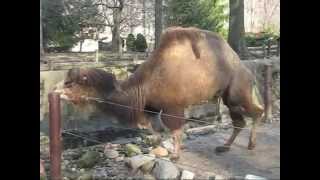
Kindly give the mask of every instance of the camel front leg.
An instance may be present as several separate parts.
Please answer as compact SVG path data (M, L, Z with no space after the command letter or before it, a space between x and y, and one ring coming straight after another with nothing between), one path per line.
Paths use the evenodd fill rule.
M184 108L180 107L178 108L172 108L169 110L165 110L162 115L162 118L161 116L164 125L169 129L170 129L171 135L173 139L174 151L171 155L171 159L174 160L178 160L180 155L181 149L182 129L183 126L185 122L184 115Z
M171 156L172 161L173 160L175 160L179 159L181 150L181 141L182 133L182 129L177 129L172 131L173 143L174 147L174 151Z

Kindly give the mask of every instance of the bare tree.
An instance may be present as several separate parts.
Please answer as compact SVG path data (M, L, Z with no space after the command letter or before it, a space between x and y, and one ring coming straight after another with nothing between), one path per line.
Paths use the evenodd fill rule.
M102 6L101 7L101 12L102 12L101 16L105 19L106 23L105 25L111 28L112 34L112 51L121 53L120 52L122 49L122 43L121 38L120 36L121 32L125 31L141 24L141 7L139 7L135 1L113 0L100 0L96 5Z
M40 54L41 56L44 55L43 40L43 36L42 21L42 0L40 0Z
M271 20L274 15L275 14L277 9L280 5L280 1L278 0L264 0L263 5L263 15L262 28L264 29L268 28L266 27L271 24Z
M162 31L162 0L155 0L155 48L159 47L161 33Z
M244 59L248 59L250 56L248 49L246 45L245 38L244 17L244 0L229 0L230 11L229 20L229 29L228 42L233 49L235 51Z

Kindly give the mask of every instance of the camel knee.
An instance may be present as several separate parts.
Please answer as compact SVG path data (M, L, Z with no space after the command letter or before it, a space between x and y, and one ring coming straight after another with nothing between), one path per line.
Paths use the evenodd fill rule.
M230 112L230 118L231 116L233 126L237 127L241 127L241 128L246 126L246 123L242 115L239 113Z

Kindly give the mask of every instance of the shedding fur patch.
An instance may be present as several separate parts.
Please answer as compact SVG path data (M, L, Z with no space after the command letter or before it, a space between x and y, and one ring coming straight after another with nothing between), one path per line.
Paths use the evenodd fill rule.
M262 109L264 108L263 105L262 101L261 96L258 89L256 84L254 83L252 87L252 103L258 107Z

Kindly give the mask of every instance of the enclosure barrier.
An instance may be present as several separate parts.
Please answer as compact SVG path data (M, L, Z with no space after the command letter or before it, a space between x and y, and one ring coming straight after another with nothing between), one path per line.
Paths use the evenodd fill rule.
M60 102L60 95L57 93L50 92L48 96L49 100L49 112L50 114L49 119L50 143L50 173L51 179L56 180L61 180L61 151L62 147L61 142L61 123Z
M61 171L61 157L62 153L61 118L60 94L52 92L48 94L49 104L49 116L50 146L50 175L52 180L62 180ZM265 90L264 92L266 120L271 122L272 114L271 108L272 102L271 88L272 72L271 65L265 65L265 81L264 86ZM93 101L100 103L104 103L125 108L129 110L138 110L155 114L159 114L159 112L151 111L143 109L137 109L133 107L115 103L102 99L91 97L82 97L86 100ZM162 116L166 116L184 119L190 121L200 122L205 124L214 125L206 121L195 119L176 116L169 114L161 113ZM80 137L89 141L97 142L102 145L104 143L90 138L81 136L71 133L67 131L63 131L64 133ZM178 165L189 167L193 167L192 165L174 162ZM243 128L230 125L230 128L235 128L239 129L252 130L248 128ZM220 127L217 124L217 129L223 129L226 127ZM280 136L280 134L269 133L278 136ZM130 127L125 129L131 129Z

